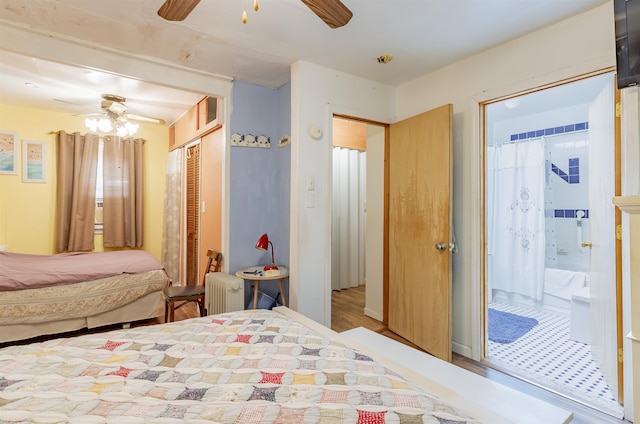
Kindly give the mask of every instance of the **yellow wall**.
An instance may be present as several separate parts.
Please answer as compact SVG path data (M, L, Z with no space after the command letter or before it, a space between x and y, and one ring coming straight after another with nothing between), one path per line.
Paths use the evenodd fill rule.
M65 113L7 106L0 106L0 130L17 132L20 143L17 175L0 174L0 245L7 244L12 252L39 254L54 254L54 227L56 186L55 135L48 132L62 130L70 133L78 131L85 134L84 118ZM168 147L168 128L160 125L140 123L140 130L136 136L146 140L144 151L145 164L144 173L144 249L160 260L161 255L163 208L166 163ZM46 183L23 183L21 174L22 164L21 139L40 141L46 142ZM102 251L102 236L97 234L95 250Z

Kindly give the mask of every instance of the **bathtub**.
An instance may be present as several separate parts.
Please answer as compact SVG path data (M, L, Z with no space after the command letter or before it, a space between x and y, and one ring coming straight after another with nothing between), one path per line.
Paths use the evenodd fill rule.
M552 313L560 314L568 317L570 316L572 297L575 292L588 285L589 276L586 272L563 270L551 268L545 268L544 286L542 300L536 300L514 293L510 293L497 289L492 290L492 300L495 301L510 304L517 304Z

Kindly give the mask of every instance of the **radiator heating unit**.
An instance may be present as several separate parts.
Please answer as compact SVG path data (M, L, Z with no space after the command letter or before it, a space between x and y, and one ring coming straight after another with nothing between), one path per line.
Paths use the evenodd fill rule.
M205 281L205 307L209 315L217 314L227 312L244 310L244 280L236 276L221 272L214 272L206 274Z

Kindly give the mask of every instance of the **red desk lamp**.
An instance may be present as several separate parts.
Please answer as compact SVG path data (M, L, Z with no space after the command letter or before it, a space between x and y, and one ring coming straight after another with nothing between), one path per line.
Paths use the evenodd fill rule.
M256 249L268 251L268 245L271 244L272 256L272 264L264 266L264 271L274 270L278 270L278 266L275 264L274 255L273 242L269 241L267 233L264 233L259 239L255 245Z

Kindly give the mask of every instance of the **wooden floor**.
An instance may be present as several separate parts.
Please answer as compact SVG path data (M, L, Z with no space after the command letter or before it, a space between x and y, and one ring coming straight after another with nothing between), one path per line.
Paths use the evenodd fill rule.
M630 422L615 418L534 385L491 368L487 365L469 359L461 355L454 353L452 363L480 375L564 409L573 412L574 416L572 423L579 424L621 424ZM365 286L332 292L332 330L339 332L358 327L363 327L399 341L415 348L420 349L406 340L390 331L383 323L364 315L365 299Z
M340 332L359 327L363 327L381 334L401 342L414 348L420 349L415 345L389 330L383 323L365 315L364 316L365 302L365 285L345 290L337 291L332 291L332 308L331 327L335 332Z

